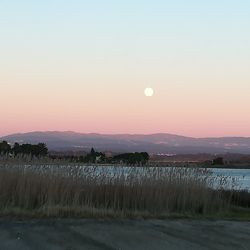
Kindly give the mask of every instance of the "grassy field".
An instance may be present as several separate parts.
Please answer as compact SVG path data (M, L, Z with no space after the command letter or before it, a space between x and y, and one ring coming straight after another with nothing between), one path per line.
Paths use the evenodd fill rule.
M20 164L1 164L0 169L0 215L43 217L133 217L160 218L172 216L228 216L238 214L244 217L250 217L250 194L246 191L225 190L226 178L213 177L209 170L197 168L131 167L112 167L68 165L55 165L34 164L30 165ZM220 184L216 190L211 188L215 182Z

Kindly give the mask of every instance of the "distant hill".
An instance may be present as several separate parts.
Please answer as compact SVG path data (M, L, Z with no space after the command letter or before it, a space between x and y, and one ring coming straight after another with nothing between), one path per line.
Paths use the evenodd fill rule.
M45 142L50 150L63 151L67 150L82 151L88 151L92 147L98 150L103 151L122 152L145 151L152 153L186 154L203 153L237 153L250 154L250 137L231 137L209 138L195 138L163 133L146 135L140 134L115 134L111 135L103 134L86 134L73 132L69 131L65 132L50 131L48 132L35 132L15 134L10 135L0 138L0 141L5 140L11 143L17 142L22 143L34 143Z

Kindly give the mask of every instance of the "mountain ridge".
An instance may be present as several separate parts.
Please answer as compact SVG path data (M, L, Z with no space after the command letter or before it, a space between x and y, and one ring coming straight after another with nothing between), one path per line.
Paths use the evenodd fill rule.
M80 133L72 131L34 131L32 132L11 134L6 136L0 137L0 140L6 140L11 143L17 142L22 143L36 143L43 142L48 145L49 150L63 151L64 150L80 150L87 151L92 147L96 148L97 150L119 152L142 151L146 151L150 153L173 153L175 154L186 153L241 153L250 154L250 137L207 137L201 138L191 137L167 133L141 134L112 134L90 133Z

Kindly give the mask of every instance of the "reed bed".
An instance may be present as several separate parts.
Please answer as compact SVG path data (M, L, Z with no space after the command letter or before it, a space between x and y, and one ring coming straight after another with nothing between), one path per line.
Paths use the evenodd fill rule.
M232 200L238 201L236 196L229 191L225 192L224 187L225 183L223 180L216 191L212 187L217 183L221 183L212 174L209 170L196 168L180 168L174 167L170 168L158 167L112 167L69 165L55 165L34 164L30 165L18 164L2 164L0 167L0 210L1 214L24 214L38 216L57 216L61 217L70 216L78 216L82 217L87 216L109 216L113 217L120 216L154 216L159 217L174 214L207 214L220 213L229 209L232 204Z

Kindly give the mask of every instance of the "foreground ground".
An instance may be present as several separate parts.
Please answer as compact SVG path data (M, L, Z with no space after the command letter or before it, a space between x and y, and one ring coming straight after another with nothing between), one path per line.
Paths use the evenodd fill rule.
M88 249L86 250L103 249L109 250L118 249L122 250L129 249L143 250L150 249L186 250L190 249L195 250L216 249L220 250L241 249L250 249L250 222L225 221L193 220L96 220L92 219L80 220L59 219L41 220L28 220L0 219L0 249L7 250L27 250L31 249L42 250L57 250L61 249L68 250Z

